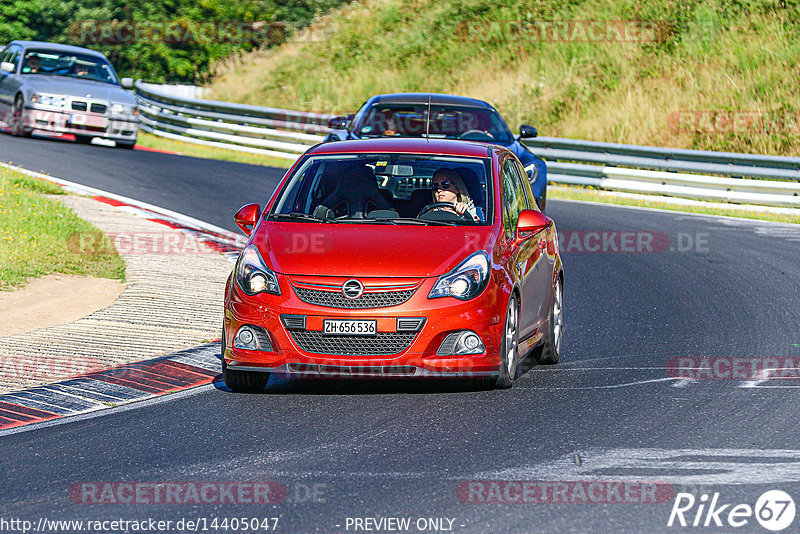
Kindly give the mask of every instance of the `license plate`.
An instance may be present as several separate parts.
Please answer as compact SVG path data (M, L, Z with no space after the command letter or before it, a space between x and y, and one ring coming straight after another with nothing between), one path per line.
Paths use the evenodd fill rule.
M77 114L71 114L69 120L70 124L76 126L83 126L104 128L107 127L108 119L104 117L98 117L89 115Z
M323 334L330 335L345 335L374 336L377 334L377 320L323 320Z

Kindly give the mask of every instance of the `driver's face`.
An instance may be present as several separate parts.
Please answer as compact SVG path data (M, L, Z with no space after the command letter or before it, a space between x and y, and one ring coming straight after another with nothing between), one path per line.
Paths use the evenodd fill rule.
M431 186L435 202L446 202L454 204L456 203L458 196L458 189L454 181L445 176L438 175L440 176L434 176L431 182Z

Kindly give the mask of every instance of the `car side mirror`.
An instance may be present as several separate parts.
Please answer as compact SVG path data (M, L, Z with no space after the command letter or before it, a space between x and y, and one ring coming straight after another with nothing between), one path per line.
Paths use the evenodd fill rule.
M538 136L538 131L533 127L529 125L523 124L520 127L520 138L534 138Z
M349 120L347 116L337 116L330 118L327 122L327 126L332 129L342 129L346 128L347 124L348 124Z
M13 63L4 61L0 63L0 70L7 72L12 73L15 71L15 66Z
M539 211L530 209L521 210L517 223L517 234L518 238L527 238L537 234L547 228L551 222L551 220Z
M120 82L121 86L126 89L132 89L134 85L134 82L132 78L126 77L127 78L122 78Z
M241 207L234 216L234 220L246 236L250 236L260 216L260 206L256 203L252 203Z

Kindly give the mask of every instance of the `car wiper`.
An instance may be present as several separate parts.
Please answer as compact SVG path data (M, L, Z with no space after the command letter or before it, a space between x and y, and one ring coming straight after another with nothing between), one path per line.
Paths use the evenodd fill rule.
M317 222L330 223L335 223L340 221L333 219L329 219L315 216L298 212L293 212L289 213L278 213L270 215L269 219L283 219L285 218L299 220L304 220Z
M456 223L452 221L446 221L432 220L416 218L377 218L371 220L382 222L392 222L396 224L400 223L407 224L431 225L446 226L456 226Z

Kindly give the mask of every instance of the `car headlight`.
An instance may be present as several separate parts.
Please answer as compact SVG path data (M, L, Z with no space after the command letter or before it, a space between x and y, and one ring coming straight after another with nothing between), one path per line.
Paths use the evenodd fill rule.
M538 177L539 170L537 165L534 162L525 167L524 168L530 179L530 183L534 183Z
M429 294L428 298L437 298L450 296L462 300L469 300L479 295L488 284L490 271L488 254L482 250L474 253L461 262L455 269L439 278Z
M235 268L235 278L240 288L248 295L254 295L260 293L269 293L279 295L281 294L277 278L274 272L266 266L256 246L250 245L243 250L238 259Z
M64 107L66 100L64 96L38 93L34 93L31 98L31 102L40 104L45 105L57 107Z
M138 115L138 106L134 105L119 104L115 103L116 104L112 104L110 109L112 114L117 114Z

